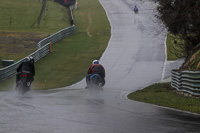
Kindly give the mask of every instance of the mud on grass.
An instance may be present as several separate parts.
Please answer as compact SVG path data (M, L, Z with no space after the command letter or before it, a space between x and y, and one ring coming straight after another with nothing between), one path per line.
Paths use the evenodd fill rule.
M0 32L0 62L4 59L17 61L21 59L30 54L36 50L37 50L37 43L44 38L44 35L42 33L38 33L22 32Z

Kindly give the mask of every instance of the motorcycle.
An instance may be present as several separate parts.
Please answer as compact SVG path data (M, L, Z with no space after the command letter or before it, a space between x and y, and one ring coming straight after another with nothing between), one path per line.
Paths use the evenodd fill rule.
M137 13L138 13L138 9L136 5L134 8L134 12Z
M103 87L102 89L103 85L102 80L99 74L92 74L94 75L90 76L89 88L88 88L91 94L93 95L98 93L99 92L103 91Z
M19 73L19 78L20 80L16 83L16 87L15 90L18 91L19 96L22 96L31 89L31 76L30 72L26 71L21 71L23 72Z

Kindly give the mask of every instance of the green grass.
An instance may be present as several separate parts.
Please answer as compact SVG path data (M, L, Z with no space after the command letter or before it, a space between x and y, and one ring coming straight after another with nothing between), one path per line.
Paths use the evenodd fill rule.
M38 17L39 16L42 3L42 0L38 1L39 0L19 0L15 1L11 0L1 0L0 3L0 60L1 61L4 59L12 60L16 61L21 59L26 56L35 51L37 48L36 44L41 40L49 35L50 35L60 30L69 26L70 26L69 16L68 13L68 9L62 6L57 3L51 1L47 1L47 7L44 14L43 15L40 25L38 27L37 23L32 27L31 27Z
M36 63L36 73L35 80L32 85L32 89L49 89L67 86L77 82L82 79L85 75L89 66L94 59L99 59L106 48L110 37L110 25L104 10L98 0L86 0L78 2L78 9L74 12L74 16L76 28L76 34L75 34L60 41L52 46L52 53L47 56ZM0 89L8 89L12 88L13 84L14 77L5 82L0 82ZM54 26L59 22L54 22ZM89 35L87 34L89 29Z
M179 49L175 43L174 42L175 37L178 43L179 42L178 39L179 38L177 38L171 34L169 33L168 33L166 42L167 52L167 60L176 60L180 58L178 57L174 54L173 54L172 50L174 46L176 49Z
M170 85L170 83L157 83L152 85L151 85L141 90L139 90L128 95L128 98L132 100L148 103L155 104L161 106L163 106L177 109L182 110L188 111L200 114L200 104L199 99L193 97L189 97L181 95L176 93L176 90L171 88Z
M4 59L17 61L28 55L33 52L37 49L36 45L38 41L39 41L42 39L41 35L43 35L38 33L22 32L0 32L0 62Z
M41 32L44 34L48 35L56 32L70 25L66 22L69 21L68 10L64 7L63 7L56 3L51 1L47 1L47 7L44 14L43 15L41 23L39 26L36 24L31 28L32 25L37 19L41 10L42 0L38 1L39 0L19 0L15 1L11 0L1 0L0 3L0 30L3 31L27 32Z

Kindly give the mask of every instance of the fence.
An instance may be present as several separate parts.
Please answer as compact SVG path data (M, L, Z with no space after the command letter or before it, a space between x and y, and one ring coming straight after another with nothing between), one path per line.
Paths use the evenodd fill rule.
M195 96L200 96L200 71L186 71L178 72L178 70L172 70L172 75L171 86L177 90L178 91L185 92Z
M53 44L58 41L62 39L63 38L75 33L75 25L72 26L67 28L66 28L46 38L42 40L38 43L38 50L37 50L33 53L29 55L33 57L35 61L37 61L46 55L50 52L50 43ZM20 63L24 61L26 59L24 58L11 65L5 68L1 69L0 70L0 81L9 77L15 74L16 74L16 70Z

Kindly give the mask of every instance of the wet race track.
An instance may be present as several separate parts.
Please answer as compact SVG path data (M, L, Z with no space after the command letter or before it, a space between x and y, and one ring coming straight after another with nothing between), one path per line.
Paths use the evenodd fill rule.
M178 66L178 62L165 62L165 32L157 30L158 24L154 17L156 12L154 3L146 1L124 0L99 0L106 11L108 17L112 28L112 35L107 48L100 61L104 66L106 71L106 84L103 92L95 96L91 96L85 88L85 79L71 86L62 88L45 91L30 91L23 97L18 97L14 91L0 92L0 133L185 133L192 132L196 133L200 132L200 116L188 113L147 104L129 100L126 97L128 93L142 88L159 81L168 76L171 69ZM132 8L135 3L139 8L139 13L135 14Z

